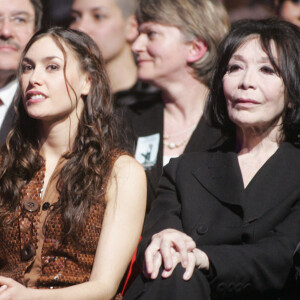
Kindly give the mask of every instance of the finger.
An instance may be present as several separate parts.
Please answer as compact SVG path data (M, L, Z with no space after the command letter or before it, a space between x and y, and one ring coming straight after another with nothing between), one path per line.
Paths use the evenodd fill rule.
M196 244L194 240L192 238L188 237L189 238L185 241L186 247L189 253L190 252L192 251L192 250L196 248Z
M171 250L172 248L172 244L171 240L167 239L163 239L161 242L161 245L160 250L163 261L164 267L164 269L169 270L173 267L172 260Z
M188 264L186 265L186 269L183 275L183 279L185 280L189 280L191 278L195 268L196 260L195 256L193 252L189 252L188 255Z
M154 257L153 262L153 269L151 274L150 275L151 279L156 279L159 273L160 268L162 264L162 257L160 253L158 251Z
M176 248L179 253L180 253L181 259L181 263L184 268L185 268L188 262L188 252L187 241L193 241L191 238L186 235L185 236L183 240L181 236L176 240Z
M152 239L152 241L147 248L144 255L145 260L144 261L146 270L148 274L151 274L153 271L153 260L155 255L159 250L159 248L160 244L158 239Z
M169 270L164 269L162 273L162 277L165 278L167 278L171 276L174 270L180 261L180 255L179 253L174 251L174 253L172 255L172 263L173 267Z
M176 235L175 244L177 249L180 253L181 257L182 266L185 268L188 263L188 252L192 251L196 246L196 245L193 239L189 236L181 232L176 232L177 237Z

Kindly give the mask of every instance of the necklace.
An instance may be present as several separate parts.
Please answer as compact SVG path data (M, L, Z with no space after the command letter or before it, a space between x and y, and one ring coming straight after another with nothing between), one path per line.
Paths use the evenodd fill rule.
M163 141L163 145L165 146L171 150L178 148L184 145L188 140L188 138L185 139L179 142L175 143L176 142L171 142L169 143L165 141Z
M190 131L193 131L196 127L198 123L194 124L192 126L178 132L173 134L165 134L163 137L164 140L168 139L172 137L175 137Z
M178 148L182 146L189 140L191 133L192 132L193 132L197 125L198 124L194 124L193 126L186 129L178 132L174 134L170 135L167 135L167 134L163 136L164 142L163 140L163 145L170 149L171 150ZM172 137L175 137L183 134L189 132L188 136L184 139L178 142L167 142L166 140Z

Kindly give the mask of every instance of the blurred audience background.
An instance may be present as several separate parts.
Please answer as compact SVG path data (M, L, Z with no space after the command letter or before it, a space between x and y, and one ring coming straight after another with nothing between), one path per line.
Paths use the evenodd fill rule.
M260 19L277 15L277 5L283 2L292 2L287 5L297 6L299 1L295 1L289 0L290 1L274 0L222 0L228 12L231 22L242 19L246 18L255 19ZM73 0L42 0L44 7L44 19L43 23L45 27L54 26L52 25L68 26L70 12Z

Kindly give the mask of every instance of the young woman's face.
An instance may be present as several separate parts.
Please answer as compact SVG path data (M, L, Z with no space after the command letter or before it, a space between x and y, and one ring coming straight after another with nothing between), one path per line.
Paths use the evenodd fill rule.
M187 67L188 43L185 42L183 34L177 27L164 25L152 22L145 22L140 25L139 30L140 34L133 44L132 49L137 56L139 78L143 80L151 82L159 86L163 81L172 81L173 78L179 77L183 69Z
M231 58L228 65L228 70L223 78L223 89L226 101L229 118L239 127L254 127L266 129L272 125L281 123L281 117L286 104L285 97L285 87L282 78L277 75L267 55L263 50L258 39L259 38L252 38L240 46L235 52ZM272 49L273 54L276 59L277 55L274 43Z
M51 37L47 36L41 38L32 44L25 56L22 62L22 73L20 79L23 97L23 103L27 112L30 117L44 121L58 121L69 117L76 114L80 115L83 105L82 95L87 95L89 91L89 80L87 75L82 72L78 60L73 53L68 47L64 46L66 53L66 62L62 52ZM65 73L68 83L66 82L64 74L64 66L66 63L66 69Z

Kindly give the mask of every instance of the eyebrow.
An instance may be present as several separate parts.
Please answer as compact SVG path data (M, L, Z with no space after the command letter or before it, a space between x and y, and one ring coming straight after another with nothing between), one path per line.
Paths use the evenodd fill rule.
M26 11L18 10L14 11L12 11L10 15L13 16L17 15L21 15L32 16L32 14ZM1 17L2 15L4 14L0 12Z
M96 6L98 7L94 7L88 10L88 11L95 12L99 11L100 10L105 10L103 11L107 10L107 8L102 6ZM79 14L83 13L81 11L73 8L71 8L71 13L75 13Z
M58 60L63 61L65 60L57 56L49 56L44 58L43 57L42 61L50 61L54 59L60 59ZM30 63L34 63L34 61L30 58L25 56L23 59L23 61L29 62Z
M232 59L240 60L243 61L245 60L243 56L238 54L233 54L231 58ZM264 57L263 57L258 61L263 63L268 62L269 64L270 60L268 56Z

